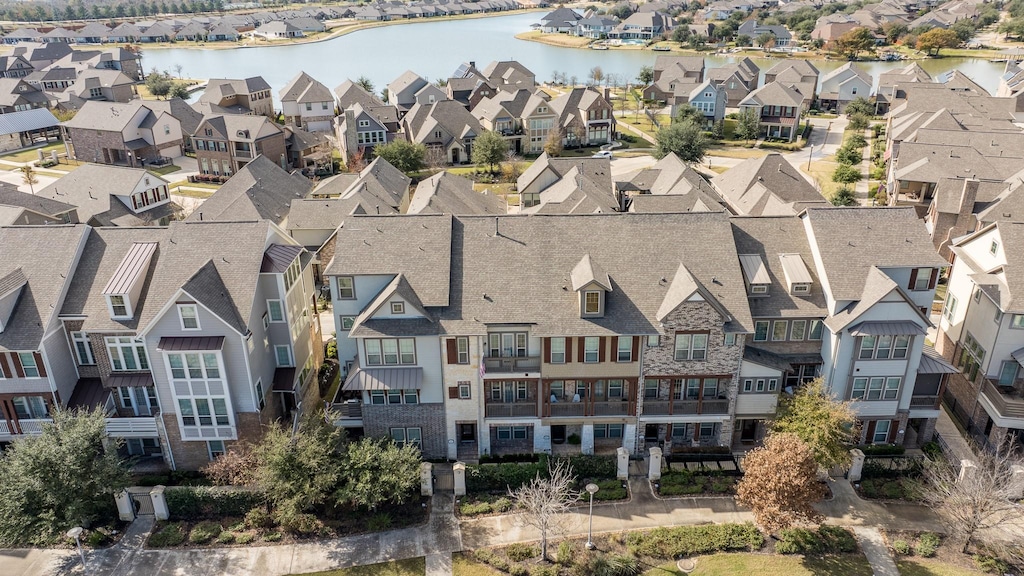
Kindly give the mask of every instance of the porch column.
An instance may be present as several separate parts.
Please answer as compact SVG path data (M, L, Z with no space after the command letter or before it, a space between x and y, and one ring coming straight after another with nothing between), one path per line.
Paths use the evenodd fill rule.
M594 444L594 433L593 424L584 424L581 428L581 454L593 455L595 447Z
M477 427L477 433L478 451L480 455L491 453L490 438L490 427L484 418L480 418Z
M154 510L154 514L157 520L167 520L169 517L169 512L165 496L165 486L159 485L154 487L150 494Z
M428 462L423 462L421 465L420 475L421 487L421 496L433 496L432 468L432 464Z
M454 488L454 496L464 496L466 493L466 465L462 462L456 462L453 466Z
M534 425L534 453L546 453L550 454L552 448L551 437L551 427L548 425L543 425L538 423Z

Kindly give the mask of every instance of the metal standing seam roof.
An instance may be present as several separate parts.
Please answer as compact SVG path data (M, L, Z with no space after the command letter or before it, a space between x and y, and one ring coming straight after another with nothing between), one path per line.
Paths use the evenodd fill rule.
M799 254L791 253L793 254L780 254L779 256L787 282L791 284L804 283L812 283L813 279L805 263Z
M224 336L217 336L215 337L161 337L158 344L157 349L163 351L210 351L223 349Z
M398 389L396 390L422 389L423 369L419 367L402 367L404 368L355 369L343 386L343 391L389 390Z
M1011 357L1015 359L1018 363L1024 366L1024 348L1021 348L1011 353Z
M127 294L143 274L156 250L158 244L154 242L135 242L121 262L104 288L102 294L106 295L115 294Z
M0 134L4 135L13 134L58 126L60 122L47 108L37 108L28 110L20 111L4 114L0 114Z
M760 256L756 254L740 254L738 255L744 274L749 284L770 284L771 280L766 267Z
M138 387L153 386L154 382L153 377L151 372L133 374L113 374L108 377L107 382L107 387Z
M930 346L923 346L920 364L918 370L918 374L942 374L957 373L960 371L943 358Z
M265 253L263 264L261 269L261 273L282 273L286 271L288 267L303 250L303 247L299 246L273 244Z
M922 327L912 322L906 321L898 321L894 322L882 321L865 321L854 326L849 329L851 335L856 336L898 335L923 335L927 332Z

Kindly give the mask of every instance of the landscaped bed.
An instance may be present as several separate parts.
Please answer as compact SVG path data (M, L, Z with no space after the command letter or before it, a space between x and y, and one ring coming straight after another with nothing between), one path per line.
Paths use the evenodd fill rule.
M673 470L663 474L661 479L654 484L659 496L665 497L732 494L735 488L736 478L726 475L722 471L712 470L696 472L685 469L681 470Z
M963 554L958 545L945 541L939 534L928 532L887 532L883 534L896 560L901 575L908 576L975 576L983 574L1003 574L1010 570L1008 566L983 553Z
M423 576L425 572L425 561L423 557L369 565L326 571L289 576Z

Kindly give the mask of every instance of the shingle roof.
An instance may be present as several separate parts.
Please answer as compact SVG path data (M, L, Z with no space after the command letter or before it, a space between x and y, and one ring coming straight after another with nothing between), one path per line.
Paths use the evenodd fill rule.
M407 211L409 214L430 213L443 213L459 215L480 214L505 215L506 211L505 201L487 191L479 192L473 189L473 181L463 177L443 171L420 182L416 189Z
M160 219L178 206L164 205L145 210L137 215L118 199L114 195L129 196L142 179L149 176L153 187L169 182L157 175L143 169L95 164L83 164L83 165L37 192L37 196L70 204L76 207L79 221L101 226L118 225L122 226L143 225L150 221Z
M329 102L333 103L334 98L331 92L325 85L314 79L305 72L300 72L280 91L279 96L282 102L289 101L294 101L300 103L310 103Z
M775 215L795 215L810 205L827 205L828 201L780 154L772 153L760 158L748 159L714 178L713 182L717 190L736 213L750 216Z
M287 219L292 201L306 196L313 186L312 182L297 173L291 174L281 169L276 163L261 155L240 169L219 189L188 217L187 221L235 221L267 219L279 224Z
M15 206L50 216L62 214L74 209L75 206L64 201L55 200L39 194L32 194L21 192L13 185L3 182L0 186L0 206Z

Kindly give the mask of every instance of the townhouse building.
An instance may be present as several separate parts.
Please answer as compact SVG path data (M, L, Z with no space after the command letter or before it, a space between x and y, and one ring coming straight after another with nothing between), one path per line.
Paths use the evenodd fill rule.
M287 137L283 129L263 116L225 114L204 117L192 138L200 173L229 177L261 155L282 167L287 165Z
M305 130L313 132L327 132L331 130L332 122L335 116L334 110L335 100L333 94L325 85L314 79L304 72L301 72L280 91L279 95L286 124L293 124Z

